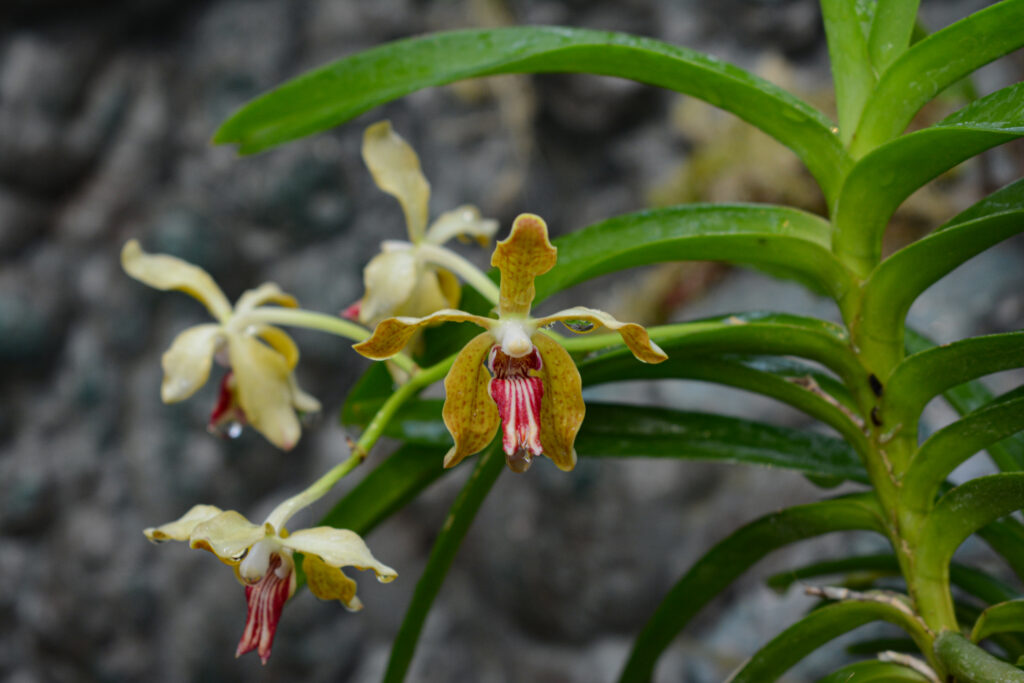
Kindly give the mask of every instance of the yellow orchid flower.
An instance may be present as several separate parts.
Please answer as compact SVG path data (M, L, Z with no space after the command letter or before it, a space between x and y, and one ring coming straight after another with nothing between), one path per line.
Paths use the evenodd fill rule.
M156 543L172 540L189 542L189 547L210 550L224 563L234 568L236 577L245 588L247 613L245 629L236 650L236 657L255 649L264 665L269 657L276 630L284 605L296 589L294 552L303 554L303 567L311 593L324 600L338 600L350 611L361 610L362 604L356 595L356 582L342 572L342 567L354 567L361 570L372 569L380 582L390 582L398 576L395 570L379 562L372 554L361 537L353 531L328 527L304 529L288 534L280 511L287 507L287 502L271 514L262 525L253 524L237 511L225 511L211 505L197 505L176 521L143 531L147 538Z
M423 316L440 309L457 306L460 298L460 285L452 269L471 279L473 284L493 288L489 281L459 255L441 246L453 237L475 239L486 246L498 228L497 220L482 218L477 207L465 205L442 214L428 226L429 183L422 173L419 158L410 145L393 130L388 120L369 126L364 133L362 155L378 187L399 200L405 216L409 241L388 240L382 243L382 252L373 258L364 270L364 297L346 309L341 315L367 325L373 325L390 316L397 315Z
M579 306L537 319L529 316L535 294L534 279L554 267L558 250L549 242L546 224L539 216L524 214L516 218L509 237L497 244L491 262L501 273L498 320L446 308L423 318L395 317L380 322L371 337L353 347L363 355L380 361L398 353L422 326L443 321L472 322L486 329L459 352L446 378L443 418L456 443L445 456L444 467L452 467L469 455L479 452L490 442L500 422L503 426L503 448L509 468L517 472L526 472L534 457L542 454L550 457L561 470L572 470L577 460L573 444L585 414L580 375L566 349L540 330L559 320L575 333L587 333L601 325L618 332L638 360L655 364L668 358L640 325L620 322L605 312Z
M293 447L301 435L299 415L319 412L320 403L298 387L293 373L300 353L292 338L279 328L256 320L254 314L267 304L295 308L298 302L273 283L266 283L241 295L233 308L210 275L200 268L170 255L145 253L136 240L129 240L122 249L121 261L126 274L161 291L174 289L186 292L204 304L216 321L191 327L180 333L162 357L164 375L160 395L165 403L174 403L190 397L207 381L214 358L231 368L222 380L220 396L210 418L210 430L236 436L241 424L248 423L278 447L287 450Z

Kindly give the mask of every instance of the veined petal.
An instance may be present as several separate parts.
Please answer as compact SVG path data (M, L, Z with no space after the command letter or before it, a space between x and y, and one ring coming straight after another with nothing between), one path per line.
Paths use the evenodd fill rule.
M420 318L406 317L387 318L377 325L372 336L368 339L353 346L356 351L369 358L376 360L384 360L398 353L420 328L445 321L458 322L471 322L487 329L492 328L499 321L452 309L443 309L428 316Z
M299 350L293 339L285 332L279 328L269 325L259 325L256 330L256 335L265 341L276 351L284 357L289 370L293 370L297 364L299 359Z
M602 311L585 307L575 307L535 320L536 326L541 327L557 321L564 322L569 330L580 334L592 331L596 325L602 325L613 331L617 331L637 359L649 363L660 363L667 359L667 355L656 343L652 341L643 326L633 323L624 323L617 320L609 314ZM574 325L573 321L580 321L589 325Z
M246 555L250 547L274 531L266 525L257 525L252 523L236 511L230 510L223 512L196 525L189 537L191 548L209 550L225 563L231 566L237 565Z
M238 399L249 423L275 445L285 450L291 449L300 437L301 427L292 405L292 394L289 368L284 356L251 336L242 334L228 334L229 355L237 386Z
M518 357L507 355L499 345L492 348L488 358L488 366L493 376L487 390L497 406L501 418L503 433L503 448L509 468L518 473L525 472L530 466L533 458L545 452L540 440L541 424L541 406L545 391L542 379L534 373L541 369L543 362L537 348L531 345L529 353Z
M422 239L427 222L430 187L422 172L418 156L409 144L393 130L389 121L382 121L368 127L364 132L362 156L379 188L398 199L405 214L410 239L415 243Z
M271 560L269 569L259 582L245 587L247 606L247 616L245 629L236 650L236 658L256 648L262 664L266 664L270 655L274 638L284 605L294 592L296 587L295 573L290 559L275 554Z
M349 611L358 611L364 606L356 595L357 585L355 581L344 574L340 568L330 566L314 554L304 555L303 566L310 591L321 600L339 600Z
M480 451L489 444L500 422L498 410L487 389L491 378L484 364L487 354L495 342L490 332L484 332L469 342L457 356L445 380L446 396L443 409L443 419L455 442L444 458L444 467L453 467L466 457Z
M510 236L497 244L490 263L501 271L499 309L501 317L528 314L535 295L534 278L549 271L556 264L557 250L549 241L546 223L538 216L531 214L522 214L515 219Z
M567 351L556 341L543 334L535 334L533 340L543 359L543 364L539 372L544 388L544 396L541 405L541 420L540 439L544 452L561 469L567 471L574 469L577 458L573 445L585 415L585 407L582 396L582 386L580 374Z
M236 302L234 310L236 314L242 314L264 304L276 304L280 306L293 308L298 307L298 302L295 297L282 291L276 283L269 282L263 284L256 288L245 291Z
M152 287L162 290L180 290L192 296L204 304L216 320L224 323L231 315L232 309L226 297L210 275L203 269L172 256L161 254L149 254L143 251L137 240L128 240L122 249L121 256L122 267L128 275Z
M362 570L372 569L381 582L390 582L398 576L396 571L380 562L374 557L361 537L353 531L324 526L307 529L302 529L281 540L282 545L302 553L308 557L312 555L317 556L328 565L334 567L352 566Z
M162 364L164 375L161 387L161 398L166 403L172 403L186 399L196 392L208 379L212 364L212 360L223 334L221 325L214 323L207 323L188 328L179 334L162 357Z
M151 542L158 543L170 540L183 541L188 540L196 526L217 516L223 512L219 507L199 504L194 506L179 519L155 528L147 528L142 532Z
M454 237L464 240L470 238L474 239L483 246L487 246L499 227L497 219L483 219L477 206L465 205L441 214L428 228L424 240L437 245L441 245Z
M410 298L417 283L419 266L412 250L384 252L375 256L365 267L363 275L365 292L361 304L358 316L359 321L364 324L374 324L385 318L397 314L404 303Z

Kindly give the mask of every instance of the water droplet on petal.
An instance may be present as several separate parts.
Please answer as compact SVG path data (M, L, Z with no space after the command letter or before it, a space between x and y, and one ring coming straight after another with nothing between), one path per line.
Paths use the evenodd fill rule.
M506 459L508 467L514 472L520 474L526 472L531 466L533 458L532 454L526 449L520 448L511 454L506 454Z
M574 332L581 333L589 332L595 328L595 324L589 320L581 319L570 319L562 321L565 326Z

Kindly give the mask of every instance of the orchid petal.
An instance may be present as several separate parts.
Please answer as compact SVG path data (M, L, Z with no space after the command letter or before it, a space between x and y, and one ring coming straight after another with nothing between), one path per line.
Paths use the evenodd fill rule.
M398 353L409 341L419 329L425 326L446 321L457 322L470 322L490 330L499 321L453 309L442 309L422 318L404 317L387 318L378 324L370 338L353 346L356 351L369 358L376 360L384 360Z
M270 441L283 450L290 450L300 438L301 427L292 405L292 393L288 363L284 356L251 336L240 334L227 334L229 354L237 385L237 397L249 423Z
M424 316L446 308L450 307L449 297L442 288L439 273L431 269L423 269L420 273L410 296L395 313L405 316Z
M497 232L499 225L497 219L483 219L478 208L471 205L464 205L440 215L428 228L425 237L426 241L437 245L441 245L454 237L464 240L468 238L474 239L483 246L487 245Z
M461 298L461 285L457 277L447 269L438 267L435 272L438 280L440 289L446 302L445 308L455 308L459 305Z
M382 121L368 127L364 132L362 156L379 188L395 197L402 205L410 238L414 243L422 239L427 224L430 187L422 173L419 158L410 145L393 130L389 121Z
M158 543L170 540L183 541L188 540L196 526L221 514L222 510L214 506L201 504L194 506L179 519L155 528L147 528L142 532L151 542Z
M445 380L446 397L443 409L443 420L456 443L444 457L444 468L453 467L466 457L480 451L489 444L500 422L498 410L488 391L488 387L491 377L483 362L494 343L492 335L486 331L471 340L458 354Z
M557 321L566 322L569 330L580 334L592 331L596 325L602 325L613 331L617 331L637 359L649 363L660 363L667 359L667 355L656 343L652 341L643 326L633 323L622 323L609 314L602 311L585 307L575 307L535 320L539 328ZM582 321L592 324L585 329L572 325L572 321Z
M256 335L264 341L284 358L289 370L293 370L297 364L299 359L299 350L293 339L285 332L279 328L268 325L261 325L256 328Z
M192 296L205 305L214 318L224 323L231 315L231 307L226 297L210 275L205 270L176 257L163 254L149 254L143 251L137 240L128 240L122 249L121 256L122 267L128 275L143 283L160 290L180 290Z
M191 548L207 550L213 553L223 562L232 566L237 565L245 556L253 545L274 532L268 525L255 525L233 509L221 513L195 526L189 538Z
M364 269L364 294L359 313L359 321L365 324L374 324L385 318L396 314L413 293L418 280L418 266L414 252L408 250L390 251L376 255Z
M533 339L543 361L542 366L538 372L544 388L540 419L540 439L544 452L561 470L568 471L574 468L577 458L573 445L585 415L585 407L582 396L582 386L580 374L567 351L557 342L543 334L536 334Z
M186 399L196 392L208 379L212 365L212 359L223 336L223 329L220 324L209 323L190 327L179 334L162 357L162 364L164 375L161 387L161 398L166 403L172 403Z
M556 264L557 250L549 241L546 223L538 216L531 214L522 214L515 219L510 236L497 244L490 263L501 271L499 309L501 317L528 314L535 295L534 278L549 271Z
M234 309L236 314L245 313L259 306L267 304L275 304L285 307L294 308L298 307L298 302L295 297L282 291L276 283L269 282L263 284L256 288L244 291L237 301Z
M310 591L318 598L322 600L339 600L350 611L358 611L364 606L356 595L357 585L355 581L343 573L341 569L328 565L315 554L304 555L303 566Z
M371 569L376 573L378 580L385 583L393 580L398 576L396 571L380 562L374 557L361 537L354 531L323 526L297 531L280 541L282 545L304 554L307 558L311 555L317 556L329 566L337 568L351 566L362 570Z
M289 382L292 395L292 405L300 414L311 414L321 412L321 404L317 399L300 388L293 374L289 376Z

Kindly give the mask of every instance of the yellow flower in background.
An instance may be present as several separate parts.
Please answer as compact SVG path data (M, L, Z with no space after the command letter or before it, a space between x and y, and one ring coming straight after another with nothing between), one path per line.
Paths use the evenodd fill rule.
M382 243L382 253L374 257L364 269L364 297L343 312L344 316L372 326L385 318L396 315L423 316L440 309L458 306L461 291L458 279L444 264L460 265L461 257L441 246L454 237L462 239L472 238L487 246L497 229L497 220L483 219L477 207L466 205L442 214L428 226L430 185L422 173L419 158L410 145L393 130L389 121L383 121L366 128L361 153L378 187L399 200L405 216L409 241L390 240Z
M283 528L284 521L273 522L277 510L261 525L253 524L238 512L222 510L214 506L196 505L178 520L159 527L145 529L144 533L152 542L188 541L190 547L208 550L234 569L236 577L245 587L247 614L245 629L236 650L236 657L255 649L264 664L269 657L276 630L284 605L296 589L294 552L303 554L303 567L311 593L324 600L338 600L350 611L361 610L362 604L356 595L356 582L345 575L341 567L354 567L361 570L372 569L380 582L390 582L397 577L396 571L376 560L360 536L349 530L326 527L303 529L290 534Z
M208 379L214 358L231 368L222 380L220 397L211 415L210 426L213 431L227 430L233 437L243 423L248 423L278 447L287 450L295 445L301 434L299 415L319 412L320 402L299 388L293 374L300 353L292 338L279 328L246 318L267 304L296 308L297 301L271 282L244 292L233 307L209 274L199 267L172 256L145 253L136 240L129 240L122 249L121 262L127 275L157 289L184 291L204 304L216 321L191 327L180 333L162 357L164 375L160 395L165 403L179 402L193 395Z
M525 472L536 455L548 455L561 470L573 470L577 458L573 445L585 413L580 375L567 351L541 329L559 320L575 333L587 333L600 326L619 332L627 346L640 361L658 363L668 358L640 325L620 322L605 312L578 306L541 318L530 318L530 309L535 296L534 279L554 267L558 251L549 241L546 223L536 215L522 214L515 221L509 238L497 244L491 263L501 271L498 320L446 308L423 318L397 317L384 320L376 328L372 337L353 347L363 355L381 361L399 352L422 326L443 321L472 322L487 330L470 341L459 353L445 381L446 397L442 415L455 443L444 458L444 467L450 467L487 446L500 423L504 428L502 438L508 466L515 472Z

